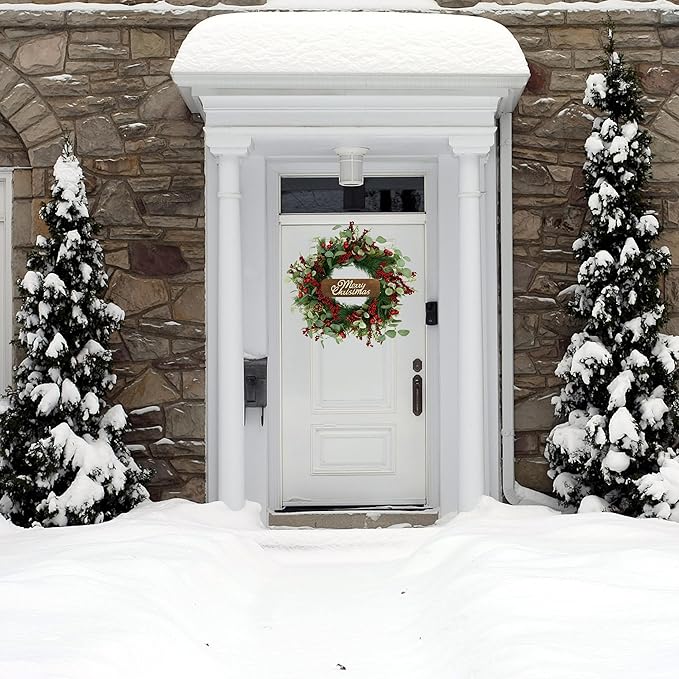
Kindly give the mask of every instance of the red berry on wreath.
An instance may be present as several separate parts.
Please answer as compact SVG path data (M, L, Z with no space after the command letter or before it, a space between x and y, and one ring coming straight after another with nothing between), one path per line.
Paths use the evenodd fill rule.
M369 347L375 342L381 343L388 337L393 337L397 328L396 321L391 319L399 313L400 294L411 294L415 291L406 283L413 281L414 275L407 269L398 265L399 258L395 260L393 250L381 248L377 243L384 243L386 239L379 237L368 244L366 237L369 232L366 228L359 234L353 222L349 226L349 236L342 241L316 239L315 252L311 252L307 261L303 256L287 271L298 290L293 305L301 308L307 327L302 330L303 334L316 340L332 337L338 342L352 334ZM332 278L334 270L347 265L349 261L380 285L377 297L369 297L361 303L345 298L340 301L330 294L326 295L321 292L321 283L327 278ZM326 252L340 243L343 251L338 257L334 258ZM384 272L384 266L389 266L390 272Z

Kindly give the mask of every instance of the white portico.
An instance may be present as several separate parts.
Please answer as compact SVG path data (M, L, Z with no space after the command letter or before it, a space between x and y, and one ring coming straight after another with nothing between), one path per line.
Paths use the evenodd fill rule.
M288 434L292 399L302 421L306 417L290 385L289 363L307 349L290 350L298 338L286 335L288 290L285 286L285 256L341 219L352 219L403 240L420 256L420 294L408 320L423 326L409 345L396 339L379 354L344 354L355 366L366 360L381 362L385 419L371 423L358 419L353 431L367 432L385 450L356 476L361 506L413 504L446 512L470 508L482 494L500 495L498 232L498 168L508 162L510 116L530 73L518 44L503 26L485 19L441 13L376 12L248 11L213 17L196 26L183 43L171 73L190 107L205 119L206 171L208 488L210 499L221 499L237 510L249 498L274 511L291 506L351 506L349 459L322 467L338 450L328 431L350 431L351 417ZM366 147L365 177L420 177L425 202L417 214L370 213L286 214L281 202L281 178L337 177L336 147ZM416 355L424 359L424 417L416 422L423 436L414 461L388 449L398 432L415 431L399 408L409 396L410 375L401 373ZM295 453L298 463L310 445L309 473L324 489L333 464L345 490L327 497L286 490L290 440L304 441ZM243 355L268 356L268 401L265 419L243 409ZM421 490L391 497L380 492L370 501L370 478L379 486L411 465L422 473ZM438 324L424 327L424 302L438 301ZM316 348L309 353L309 385L324 368ZM348 413L333 385L321 388L334 393L334 413ZM315 416L324 409L314 399L311 385L309 412ZM314 457L315 440L329 447ZM333 349L334 367L343 355ZM365 370L346 385L353 388Z

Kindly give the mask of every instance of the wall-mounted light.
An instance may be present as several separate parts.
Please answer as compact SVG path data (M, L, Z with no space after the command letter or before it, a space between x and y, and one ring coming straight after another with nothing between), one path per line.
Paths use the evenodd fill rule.
M339 157L339 185L347 187L355 187L362 186L364 182L363 173L363 158L369 149L364 147L339 147L334 150Z

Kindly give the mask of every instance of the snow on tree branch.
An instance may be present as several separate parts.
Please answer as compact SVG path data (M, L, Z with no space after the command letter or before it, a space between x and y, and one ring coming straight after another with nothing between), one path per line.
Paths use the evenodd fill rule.
M584 323L582 331L575 334L555 372L565 383L554 402L556 415L563 420L549 435L545 451L555 492L565 503L586 511L611 511L637 516L655 516L679 520L679 461L676 450L676 422L679 411L679 398L676 382L679 371L679 338L658 332L667 315L658 284L671 265L669 249L652 245L662 228L642 194L651 171L650 136L640 127L644 118L641 89L635 71L625 65L624 57L616 51L611 32L606 50L606 71L588 76L583 102L600 112L585 143L585 187L591 227L574 242L573 251L580 264L571 312Z
M149 474L136 465L122 439L128 421L122 405L108 406L105 396L115 383L108 341L124 320L123 309L102 299L108 283L101 246L95 236L98 226L89 216L83 173L68 141L54 167L51 201L42 207L40 215L49 228L49 237L39 236L27 262L27 273L18 284L23 303L17 317L19 328L17 344L26 356L14 371L15 386L4 397L0 411L0 512L21 526L95 523L109 519L149 497L143 485Z

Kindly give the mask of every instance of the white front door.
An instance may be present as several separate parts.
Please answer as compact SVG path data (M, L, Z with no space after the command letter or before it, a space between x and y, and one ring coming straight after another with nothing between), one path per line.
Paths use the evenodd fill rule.
M422 505L426 503L425 294L425 214L362 214L358 215L286 215L281 218L281 275L284 281L281 297L281 412L282 498L283 507ZM412 269L417 272L414 294L404 297L399 319L410 334L387 339L382 345L369 347L351 336L338 345L331 339L322 344L302 335L304 324L300 311L291 307L295 290L284 274L291 262L308 253L316 237L332 235L335 224L347 225L352 218L360 228L369 228L373 237L382 236L411 258ZM345 267L341 276L365 277L355 269L350 274ZM421 385L421 405L417 391Z

